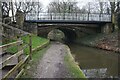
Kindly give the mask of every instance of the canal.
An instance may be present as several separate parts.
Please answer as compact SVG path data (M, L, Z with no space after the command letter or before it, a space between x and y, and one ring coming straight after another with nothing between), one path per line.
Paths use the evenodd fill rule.
M83 46L76 44L68 44L69 48L70 47L73 57L74 56L76 63L77 61L79 65L82 70L88 79L89 78L117 78L118 76L118 63L119 65L118 58L119 54L112 52L98 49L89 47Z

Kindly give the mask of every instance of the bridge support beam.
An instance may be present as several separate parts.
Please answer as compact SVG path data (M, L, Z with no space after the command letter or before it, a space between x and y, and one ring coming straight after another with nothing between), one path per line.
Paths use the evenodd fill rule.
M107 34L112 33L114 30L112 23L106 23L105 25L101 27L101 32Z

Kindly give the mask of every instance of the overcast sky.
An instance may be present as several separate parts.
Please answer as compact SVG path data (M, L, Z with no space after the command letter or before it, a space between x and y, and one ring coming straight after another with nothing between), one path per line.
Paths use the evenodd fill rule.
M16 1L20 2L25 1L31 1L38 2L38 1L42 3L43 7L42 5L43 9L42 7L44 13L47 9L48 4L53 1L57 1L55 0L12 0L13 2ZM77 1L78 2L78 6L81 8L83 8L81 7L85 5L89 2L95 2L97 0L68 0L71 1ZM58 0L61 1L62 1L62 0ZM65 1L67 0L64 0ZM10 13L11 15L11 12Z
M78 2L78 6L81 7L85 5L89 2L95 2L99 0L69 0L72 1L77 1ZM47 8L46 8L49 3L53 1L56 1L54 0L39 0L39 1L40 2L44 5L43 6L44 11L46 11ZM38 0L35 0L37 1L38 1ZM58 0L60 1L62 0ZM67 0L63 0L65 1Z
M49 3L53 1L57 1L57 0L12 0L14 2L15 1L23 2L23 1L33 1L33 2L38 2L38 1L42 3L43 6L42 6L43 7L43 12L45 12L47 10L47 7ZM86 6L86 5L88 2L98 2L99 1L105 2L109 0L69 0L69 1L75 1L78 2L78 6L79 6L79 8L82 8L83 6ZM59 1L67 1L67 0L59 0ZM8 1L8 0L2 0L2 1ZM11 1L11 0L10 1Z
M46 8L50 2L52 2L52 1L57 1L57 0L12 0L14 2L14 1L19 1L22 2L22 1L33 1L33 2L38 2L38 1L42 3L43 6L42 6L45 11ZM88 2L98 2L99 1L105 2L109 0L69 0L69 1L75 1L78 2L78 6L81 8L82 6L85 6ZM58 0L58 1L68 1L68 0ZM114 1L114 0L110 0L110 1ZM7 0L5 0L6 2ZM4 0L3 0L4 1ZM11 1L11 0L10 0Z

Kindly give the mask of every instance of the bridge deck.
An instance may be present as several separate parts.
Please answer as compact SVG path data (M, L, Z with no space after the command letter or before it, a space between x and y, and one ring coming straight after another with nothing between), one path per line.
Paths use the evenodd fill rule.
M25 20L25 22L34 23L44 23L49 24L47 23L57 24L55 23L60 24L100 24L111 23L111 21L85 21L71 20Z

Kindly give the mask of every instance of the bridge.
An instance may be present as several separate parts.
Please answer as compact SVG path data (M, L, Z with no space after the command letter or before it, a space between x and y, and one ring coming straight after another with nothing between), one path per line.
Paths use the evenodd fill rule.
M104 33L108 33L107 30L110 29L108 30L112 31L111 19L111 15L109 14L105 14L89 13L90 14L86 13L85 14L83 13L28 13L26 16L25 23L26 21L29 25L30 24L32 25L28 27L33 27L29 30L35 30L34 33L40 36L47 37L47 35L51 30L58 29L64 32L67 37L69 37L68 40L73 36L76 36L73 34L77 34L78 37L81 33L81 32L87 34L95 34L99 32L102 33L100 32ZM68 36L71 35L70 37Z
M110 23L111 21L111 15L107 14L103 14L89 13L91 14L85 13L87 14L79 13L28 13L26 16L25 22L26 20L26 22L39 23L53 23L51 24L55 23L59 24L58 23L62 24L61 23L63 24L65 23L72 24L97 24L106 23Z
M86 33L89 34L96 32L104 32L108 31L106 29L110 28L111 30L111 15L107 14L103 14L89 13L91 14L85 13L86 14L82 13L28 13L26 16L25 22L29 23L30 25L31 23L32 29L36 30L34 32L41 36L43 36L44 33L47 37L47 35L51 30L55 29L59 29L63 31L65 33L66 31L70 32L71 31L72 33L72 31L76 32L76 30L80 30L78 32L80 31L81 33L81 31ZM35 25L33 25L34 23ZM63 29L64 27L64 31ZM69 29L70 31L68 31ZM36 26L36 29L35 27Z

